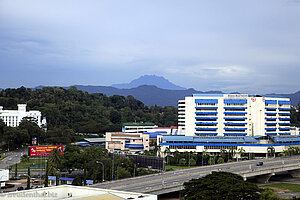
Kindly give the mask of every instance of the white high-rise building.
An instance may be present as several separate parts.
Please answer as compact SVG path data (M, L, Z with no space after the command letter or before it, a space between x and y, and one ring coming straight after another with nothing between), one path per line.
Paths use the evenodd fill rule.
M179 109L178 116L178 123L179 129L185 136L234 136L281 135L291 135L290 126L290 98L284 98L267 97L257 96L249 96L246 94L196 94L191 97L186 97L185 100L180 100L178 105Z
M239 150L243 149L246 153L253 153L259 155L266 155L272 148L276 153L285 151L291 146L300 146L300 135L297 135L297 131L292 131L290 125L291 116L290 118L291 103L289 98L274 97L268 96L252 96L245 94L195 94L178 101L178 135L164 135L158 136L158 140L161 147L161 152L164 152L168 147L171 152L178 151L202 152L206 150L210 153L215 153L232 148Z
M3 106L0 106L0 119L2 119L7 126L15 127L19 126L20 123L24 117L30 118L32 120L40 127L42 128L45 124L46 126L46 119L41 119L42 115L40 111L26 111L26 104L18 104L18 110L3 110Z

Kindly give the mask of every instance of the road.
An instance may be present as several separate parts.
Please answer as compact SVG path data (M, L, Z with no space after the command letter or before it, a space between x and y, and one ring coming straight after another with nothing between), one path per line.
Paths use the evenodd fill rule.
M23 153L23 154L27 153L28 150L26 149L21 149L23 150L9 151L11 152L1 154L2 158L3 156L7 156L7 157L0 161L0 169L4 169L11 165L15 164L19 162L20 162L21 158L21 154Z
M236 173L241 173L248 170L257 170L280 165L286 165L300 162L300 156L294 156L292 157L285 157L282 161L282 158L273 158L256 160L236 162L216 165L199 167L185 169L145 176L126 179L116 181L112 181L93 185L90 187L96 187L100 188L113 189L136 192L147 193L153 193L156 189L158 190L162 188L169 188L177 186L182 186L182 183L192 179L198 178L206 175L212 171L224 171ZM259 161L264 162L263 166L255 166Z

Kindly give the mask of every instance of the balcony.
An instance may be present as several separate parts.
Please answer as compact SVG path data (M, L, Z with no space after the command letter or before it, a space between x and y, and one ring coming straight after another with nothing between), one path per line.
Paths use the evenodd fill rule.
M276 111L277 109L278 108L270 107L269 107L264 108L268 111Z
M206 107L202 106L200 107L195 107L196 110L207 110L205 109L210 110L216 110L219 108L214 106L212 107L204 106Z
M264 118L268 121L276 121L278 119L276 118L268 117Z
M248 129L246 128L231 128L225 127L224 130L227 131L244 131Z
M215 136L219 133L212 132L208 132L210 133L195 133L195 135L202 136Z
M225 137L226 136L245 136L248 134L246 133L223 133Z
M265 135L269 136L273 136L278 134L275 132L266 132Z

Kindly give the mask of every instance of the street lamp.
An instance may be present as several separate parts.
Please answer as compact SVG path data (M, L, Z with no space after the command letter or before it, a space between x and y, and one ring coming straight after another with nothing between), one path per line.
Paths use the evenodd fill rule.
M100 161L96 161L96 164L101 164L102 166L102 182L104 182L104 164Z

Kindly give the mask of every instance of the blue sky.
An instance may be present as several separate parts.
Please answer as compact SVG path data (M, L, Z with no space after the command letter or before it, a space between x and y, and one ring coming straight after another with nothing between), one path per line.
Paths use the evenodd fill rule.
M227 92L238 91L248 93L286 93L300 91L300 0L250 0L246 1L218 0L213 1L151 0L122 0L118 1L82 0L0 0L0 88L25 86L32 87L39 85L55 85L66 86L75 84L94 85L110 85L116 83L128 82L142 75L151 74L163 76L175 84L188 88L193 88L204 91L211 90L221 90Z

